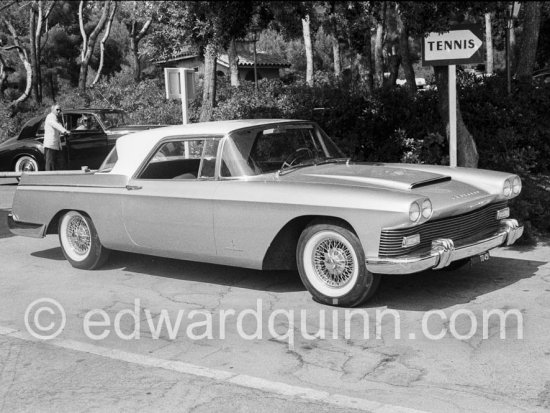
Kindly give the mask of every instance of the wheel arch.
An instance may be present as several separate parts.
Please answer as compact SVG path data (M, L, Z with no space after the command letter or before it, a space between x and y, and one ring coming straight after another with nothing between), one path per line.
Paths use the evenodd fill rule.
M342 226L348 229L357 235L356 231L350 223L342 218L333 216L313 215L307 215L294 218L285 224L279 231L271 242L262 261L262 270L297 270L296 253L299 238L305 228L310 225L321 224L330 224Z
M39 168L39 170L43 170L45 167L45 163L44 156L39 150L35 151L25 150L23 151L17 152L17 153L13 155L11 163L10 170L14 170L16 164L19 159L24 156L28 156L33 158L37 163Z
M90 215L84 211L82 210L71 208L67 208L69 209L64 209L57 212L52 218L47 226L46 235L54 234L58 234L58 228L60 219L68 212L71 211L75 211L88 217L91 219Z

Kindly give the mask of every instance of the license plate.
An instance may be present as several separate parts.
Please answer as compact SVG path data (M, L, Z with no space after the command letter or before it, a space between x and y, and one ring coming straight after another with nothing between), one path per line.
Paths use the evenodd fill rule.
M490 255L488 251L481 254L471 257L471 264L483 263L489 260L490 259Z

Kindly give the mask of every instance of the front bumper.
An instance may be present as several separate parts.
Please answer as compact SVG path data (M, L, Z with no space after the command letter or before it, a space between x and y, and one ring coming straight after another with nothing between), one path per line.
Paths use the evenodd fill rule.
M454 261L472 257L486 252L494 248L505 245L512 245L523 233L524 227L519 225L516 219L504 219L500 221L501 226L498 231L490 237L480 240L467 240L456 246L451 238L438 239L433 241L431 251L422 255L413 255L396 258L368 258L366 261L367 270L373 273L386 274L409 274L431 269L439 269L444 268Z
M45 234L46 229L46 225L42 224L29 223L25 222L18 221L16 217L11 213L9 213L7 218L9 231L10 230L14 235L18 235L36 238L43 238Z

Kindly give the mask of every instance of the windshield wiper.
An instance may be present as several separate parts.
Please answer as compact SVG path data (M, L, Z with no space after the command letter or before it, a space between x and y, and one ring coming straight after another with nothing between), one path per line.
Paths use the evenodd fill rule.
M306 161L308 162L303 162L293 165L285 167L281 167L277 172L277 176L285 175L285 174L304 167L321 165L325 164L334 163L349 163L351 158L321 158L316 158Z
M326 158L322 160L315 163L315 165L320 165L332 163L344 163L348 164L350 162L351 158Z

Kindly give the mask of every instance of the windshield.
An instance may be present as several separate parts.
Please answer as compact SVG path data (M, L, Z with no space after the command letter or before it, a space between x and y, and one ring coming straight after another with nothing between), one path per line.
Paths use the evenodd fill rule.
M340 150L324 132L313 124L299 123L268 126L240 131L230 134L224 145L222 157L221 177L251 176L274 172L299 165L310 165L319 162L341 159L345 156Z
M106 129L118 127L127 124L126 117L124 112L101 112L99 115L101 120L104 125Z

